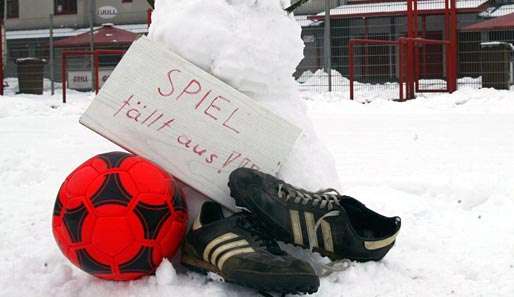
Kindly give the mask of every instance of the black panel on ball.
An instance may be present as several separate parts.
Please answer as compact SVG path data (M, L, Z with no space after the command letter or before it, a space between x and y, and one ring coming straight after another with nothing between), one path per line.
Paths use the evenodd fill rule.
M128 193L123 187L120 181L119 173L107 174L105 180L98 192L93 195L91 199L94 206L97 207L106 204L117 204L127 206L132 198Z
M152 262L152 248L148 247L142 247L136 256L127 262L120 265L119 267L121 273L148 273L152 272L155 268Z
M70 236L72 242L75 243L82 241L82 236L81 231L84 220L88 213L87 209L86 209L85 205L81 204L80 206L74 209L68 210L64 213L63 220L64 224Z
M108 168L112 168L119 167L123 160L133 155L123 152L111 152L109 153L101 154L96 157L98 157L102 159L107 163L108 167Z
M156 206L147 204L140 202L134 209L135 214L138 216L144 228L144 233L145 239L154 239L156 238L163 223L170 217L171 213L167 205L158 205Z
M175 189L175 193L173 199L173 205L175 210L181 210L186 211L186 205L184 200L179 190L177 189Z
M54 208L53 215L55 216L59 216L61 213L62 207L62 203L60 201L59 196L57 196L56 199L54 206Z
M112 273L111 267L108 265L102 264L93 259L87 252L85 249L80 249L76 251L77 255L80 265L81 269L82 269L87 272L93 274L101 274Z

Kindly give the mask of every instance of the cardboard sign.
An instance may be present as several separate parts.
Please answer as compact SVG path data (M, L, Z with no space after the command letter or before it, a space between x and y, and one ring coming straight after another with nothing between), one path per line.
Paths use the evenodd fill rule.
M158 164L180 180L230 209L235 209L233 199L229 197L228 176L237 167L251 167L275 174L287 157L301 133L300 129L262 107L258 103L155 42L143 36L132 45L81 119L81 123L119 145Z

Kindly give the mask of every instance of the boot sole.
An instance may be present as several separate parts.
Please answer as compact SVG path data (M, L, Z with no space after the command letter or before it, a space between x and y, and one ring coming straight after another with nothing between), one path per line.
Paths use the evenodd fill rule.
M300 294L304 293L311 294L317 292L320 283L315 284L311 284L313 280L318 278L315 276L304 276L305 280L296 282L296 286L284 286L279 284L267 285L263 282L261 277L267 277L273 280L274 276L271 274L260 275L256 273L255 283L246 281L230 279L215 266L193 255L189 252L190 248L184 246L181 261L182 265L193 271L203 274L208 274L209 271L217 274L223 278L227 282L255 289L259 291L270 292L275 292L285 294Z

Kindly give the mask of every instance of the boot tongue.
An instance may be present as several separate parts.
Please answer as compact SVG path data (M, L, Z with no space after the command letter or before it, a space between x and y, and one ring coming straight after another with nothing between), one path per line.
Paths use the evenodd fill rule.
M278 244L265 230L261 223L256 216L248 212L244 211L234 215L237 225L242 228L249 232L258 243L262 246L266 248L266 250L275 255L285 255L285 252L280 248Z

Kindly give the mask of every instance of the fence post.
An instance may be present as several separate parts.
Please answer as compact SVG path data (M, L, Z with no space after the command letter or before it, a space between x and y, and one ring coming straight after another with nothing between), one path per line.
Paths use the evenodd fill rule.
M61 75L62 85L62 95L63 103L66 103L66 87L67 89L66 82L67 78L66 69L66 52L63 52L62 55Z
M99 76L99 51L97 50L96 49L93 53L94 61L95 61L94 65L95 79L95 94L98 94L100 87Z
M330 93L332 91L331 60L331 38L330 9L331 7L330 0L325 0L325 16L324 20L325 24L324 29L324 44L325 70L328 74L328 89Z
M451 93L457 90L457 38L457 13L456 0L450 0L450 11L449 20L450 24L448 26L449 30L449 34L448 38L450 43L447 47L447 51L449 51L448 59L448 89L450 93Z
M349 81L350 87L350 99L353 100L354 100L354 76L353 51L353 44L352 40L350 40L348 46L349 64L348 62L349 72L349 77L350 83Z
M147 8L147 27L149 28L151 24L152 20L152 15L153 9L149 8L148 10Z
M49 57L50 69L51 89L51 95L53 96L55 93L55 78L54 57L54 18L53 14L49 14L50 22L50 26L49 31L50 29L49 36Z
M89 0L89 14L88 12L89 18L88 16L89 20L90 42L90 50L92 53L95 49L95 42L94 27L96 11L96 4L94 0ZM91 70L91 87L94 88L95 75L94 64L95 63L94 56L91 56L90 60Z
M3 96L4 94L4 68L3 49L3 33L2 35L3 27L3 22L0 22L0 84L1 82L0 89L0 95Z

